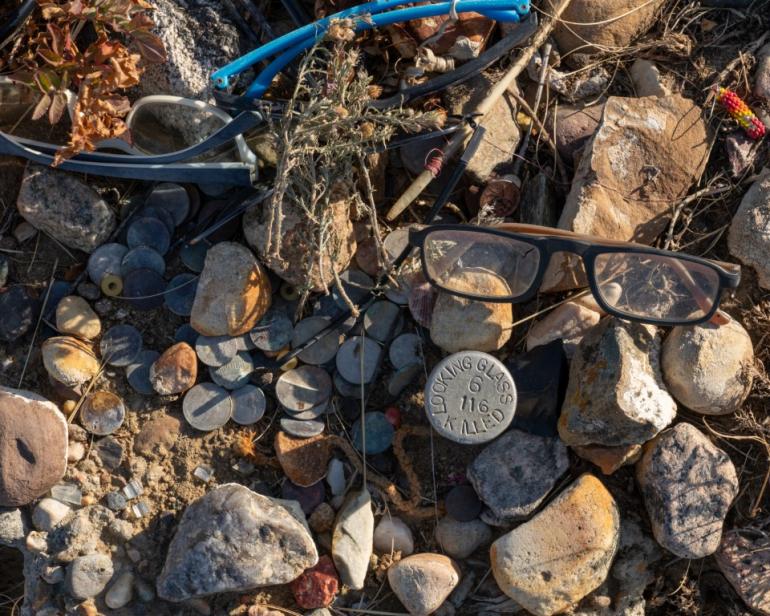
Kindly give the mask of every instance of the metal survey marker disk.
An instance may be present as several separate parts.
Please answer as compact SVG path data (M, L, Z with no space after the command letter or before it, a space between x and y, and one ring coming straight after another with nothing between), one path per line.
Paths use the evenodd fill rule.
M389 359L393 367L398 370L410 365L422 362L422 341L419 335L412 333L405 333L393 339L389 349Z
M364 315L363 324L368 336L380 342L385 342L399 333L403 326L403 318L400 307L389 301L382 300L371 305Z
M306 364L322 365L334 359L340 345L341 331L336 327L321 337L313 344L302 351L297 357ZM291 342L292 348L296 348L305 343L325 328L333 321L329 318L322 316L311 316L298 322L293 331Z
M239 389L247 384L251 374L254 370L254 365L250 354L245 351L237 353L231 361L219 367L209 366L209 374L213 381L220 386L230 390L235 390Z
M294 327L291 320L287 315L280 312L272 311L266 314L248 334L255 347L263 351L276 352L287 346L291 341L294 330Z
M152 350L143 350L138 355L126 368L126 374L129 385L138 393L144 395L154 395L155 391L150 381L150 370L152 365L160 356L159 352Z
M228 336L215 336L215 337L200 335L197 339L195 345L196 353L201 362L208 366L215 367L219 367L231 362L238 352L238 344L236 339Z
M116 243L103 244L90 255L87 265L87 270L89 277L95 285L100 285L103 277L108 274L120 276L122 267L122 261L129 249L125 245Z
M288 416L280 418L280 425L282 430L298 438L308 438L322 434L325 428L325 424L323 421L311 420L298 420Z
M504 432L513 419L517 400L516 387L510 372L499 360L488 354L476 351L464 351L450 355L437 364L429 375L425 389L425 409L429 420L436 431L450 440L464 444L476 444L492 440Z
M328 372L316 366L304 365L288 371L281 375L276 384L276 395L282 406L291 412L298 413L309 410L326 402L332 394L332 382Z
M167 308L173 313L177 315L186 317L191 315L197 288L197 282L198 276L191 273L181 273L172 278L167 287L164 297L164 301Z
M147 311L155 309L163 305L167 283L163 276L151 269L138 269L130 272L123 280L122 297L137 311Z
M121 263L121 274L124 278L134 271L140 269L149 269L154 271L161 276L165 273L166 264L162 256L155 250L147 246L139 246L132 249L125 254Z
M232 413L232 401L228 391L212 383L202 383L195 386L186 393L183 402L183 414L188 423L196 429L207 432L224 426L230 418Z
M170 213L174 221L177 226L183 223L189 214L190 210L190 199L189 195L184 187L180 185L171 183L162 183L155 187L147 198L146 207L158 207L165 210Z
M374 378L382 351L380 345L372 339L355 336L347 340L340 348L336 358L337 369L342 378L352 384L370 383Z
M168 250L170 246L170 234L166 226L163 222L156 218L142 217L133 222L129 227L127 233L127 241L129 248L135 248L139 246L147 246L156 250L159 254L164 255Z
M114 366L123 367L127 366L133 362L142 350L143 344L141 333L135 327L125 324L119 324L106 331L100 342L100 353L103 360L108 364Z
M118 429L123 423L125 416L125 407L123 401L115 394L105 391L96 391L87 396L81 408L81 422L87 431L97 435L109 435Z
M266 409L266 398L261 388L247 384L239 389L232 391L230 395L232 403L232 419L237 423L241 425L250 425L255 423L263 417Z

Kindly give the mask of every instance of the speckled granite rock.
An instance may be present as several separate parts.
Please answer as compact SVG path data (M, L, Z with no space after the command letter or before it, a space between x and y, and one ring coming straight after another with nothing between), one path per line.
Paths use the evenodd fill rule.
M89 253L107 240L115 227L116 220L114 213L95 191L71 174L35 164L30 162L25 173L17 200L17 207L20 214L34 226L69 247Z
M156 585L160 598L176 602L223 592L240 592L263 586L287 583L295 579L306 569L316 564L318 557L314 541L306 529L286 509L267 497L258 494L239 484L226 484L213 489L187 507L169 547L165 564Z
M714 553L719 546L725 517L738 491L738 481L735 467L726 453L715 445L693 425L680 423L646 445L643 455L636 468L637 478L656 540L664 547L681 558L696 559Z

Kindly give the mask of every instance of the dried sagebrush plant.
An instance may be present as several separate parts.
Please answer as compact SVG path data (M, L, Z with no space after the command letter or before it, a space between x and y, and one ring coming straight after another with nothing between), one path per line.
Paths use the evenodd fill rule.
M352 255L340 259L338 253L345 248L339 237L341 220L349 221L351 212L360 218L367 215L377 236L377 222L372 185L369 177L367 155L375 146L387 143L398 131L409 133L439 127L445 118L441 112L422 113L407 109L377 110L368 105L375 90L369 77L360 67L359 52L346 46L351 31L341 22L330 28L331 45L318 44L301 63L294 91L285 114L277 127L278 159L274 194L267 207L265 240L262 252L266 260L274 264L286 258L284 220L302 218L304 240L301 291L320 290L334 279L343 296L338 274ZM296 256L296 245L291 250Z

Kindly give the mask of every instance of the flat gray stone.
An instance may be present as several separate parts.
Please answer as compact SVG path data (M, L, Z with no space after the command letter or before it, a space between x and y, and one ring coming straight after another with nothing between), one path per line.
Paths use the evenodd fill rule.
M95 191L71 174L35 164L30 162L25 173L17 200L18 212L32 225L69 247L89 253L108 240L116 224L115 214Z
M570 368L569 382L558 425L559 435L566 444L572 446L594 444L608 446L641 444L651 439L672 422L676 414L676 403L667 391L662 379L660 363L661 345L660 335L653 326L607 317L587 332L574 353Z
M499 526L528 517L540 504L569 466L567 449L558 438L538 436L518 430L510 430L484 449L468 467L467 476L480 498L490 510L483 513L483 519L489 523Z
M65 580L65 587L68 593L77 599L86 599L97 596L103 591L113 574L113 566L112 559L107 555L96 553L76 558L68 565Z
M492 537L492 530L486 523L478 519L467 522L461 522L447 516L438 521L435 531L435 537L442 550L452 558L461 559L467 558L480 547L490 542Z
M738 491L738 481L735 468L727 454L716 446L694 426L680 422L672 429L663 433L645 447L645 453L636 468L637 478L655 537L659 544L681 558L696 559L714 553L719 546L725 517Z
M165 600L177 602L224 592L241 592L260 587L288 583L317 562L318 556L313 539L307 531L286 509L269 498L236 484L226 484L213 489L187 507L169 547L165 564L157 583L158 595Z
M343 505L338 514L333 532L332 543L332 556L337 570L343 583L355 590L363 588L373 548L374 518L372 510L371 496L366 489L351 496Z

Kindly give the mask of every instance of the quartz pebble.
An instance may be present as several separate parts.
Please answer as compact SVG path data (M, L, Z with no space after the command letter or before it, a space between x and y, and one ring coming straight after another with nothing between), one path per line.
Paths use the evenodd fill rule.
M99 318L86 301L82 297L74 296L67 296L62 299L57 306L56 311L56 326L58 331L63 334L73 335L87 340L91 340L99 335L101 331L101 323Z
M50 376L61 383L70 387L78 386L91 380L97 373L99 369L99 363L91 348L86 344L76 338L67 336L58 336L47 339L42 346L42 358L45 367Z
M405 557L411 555L414 551L414 539L411 529L399 518L386 515L379 521L374 531L373 540L374 549L378 552L387 554L398 551Z
M112 609L119 609L125 606L132 600L133 592L134 575L131 571L126 571L118 576L107 592L104 599L107 606Z
M695 427L686 423L680 423L645 445L643 455L636 468L637 478L656 540L664 547L679 557L690 559L702 558L715 552L719 546L724 520L731 505L738 492L738 481L735 467L726 453L717 447Z
M200 275L191 315L191 324L199 333L209 336L219 336L223 335L236 336L250 332L270 307L272 291L270 281L265 270L248 248L240 244L231 242L221 242L210 249L207 254L204 268Z
M180 342L168 348L152 365L150 369L149 378L154 390L160 395L170 395L183 393L188 390L194 385L197 378L197 357L195 351L186 342Z
M280 431L276 435L274 442L274 447L278 461L287 477L295 484L301 487L309 487L319 482L324 478L331 455L331 443L328 438L320 435L308 438L297 438Z
M536 436L519 430L510 430L485 448L468 467L467 476L478 496L490 509L488 516L485 511L484 520L495 525L504 525L528 517L542 502L568 468L569 462L566 446L557 438Z
M435 533L436 541L451 558L462 559L467 558L482 546L490 542L492 535L492 529L481 520L459 521L447 516L440 520L436 526Z
M363 588L373 548L374 515L373 517L371 497L366 489L349 496L338 513L332 537L332 554L334 562L342 582L354 590Z
M295 579L305 570L318 562L318 556L314 542L305 526L296 520L286 509L269 498L236 484L226 484L214 488L188 506L178 526L167 552L166 561L157 583L158 594L162 598L174 602L226 592L241 592L264 586L284 584Z
M399 561L388 569L388 580L391 588L409 613L415 616L427 616L439 608L458 584L461 577L461 570L454 561L444 555L429 553L421 553L412 555Z
M35 507L32 514L32 522L36 529L42 531L49 532L65 518L72 510L68 505L52 498L43 498Z
M5 388L0 388L0 481L0 507L15 507L25 505L42 495L63 477L67 466L67 426L65 418L55 405L41 396L28 391Z
M708 415L720 415L732 413L739 409L751 390L754 372L754 355L752 342L747 332L737 321L730 319L729 323L719 326L707 323L691 326L679 326L672 329L663 344L662 361L663 376L670 392L678 401L691 410Z
M585 473L533 518L496 540L489 551L494 577L501 590L529 612L539 616L548 616L562 611L597 588L606 578L619 543L620 517L617 504L601 482L591 475Z
M67 567L65 586L68 593L77 599L86 599L95 597L103 591L113 574L113 564L111 558L107 555L95 553L75 558Z

